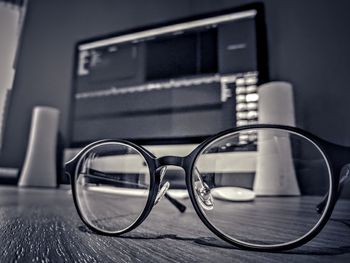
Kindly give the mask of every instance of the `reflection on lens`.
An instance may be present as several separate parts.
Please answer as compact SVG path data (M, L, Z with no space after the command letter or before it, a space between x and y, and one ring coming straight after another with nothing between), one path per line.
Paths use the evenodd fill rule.
M75 178L76 195L79 209L83 217L88 223L101 231L112 233L117 233L131 226L139 217L146 205L149 193L150 181L150 176L148 167L144 158L137 150L125 144L113 142L108 142L95 146L82 156L77 167Z
M331 189L331 177L328 161L317 145L307 138L297 133L282 129L260 128L258 129L247 129L226 135L214 141L205 147L197 158L192 173L192 181L197 203L206 219L220 232L230 239L248 245L261 246L280 245L296 241L309 233L320 221L322 214L318 214L316 210L317 206ZM257 143L241 143L240 137L249 133L257 135ZM207 200L213 200L209 207Z

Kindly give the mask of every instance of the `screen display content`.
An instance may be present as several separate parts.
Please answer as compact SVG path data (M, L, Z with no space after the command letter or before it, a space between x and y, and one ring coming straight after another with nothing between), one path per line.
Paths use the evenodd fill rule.
M263 32L257 9L251 9L221 13L155 27L79 42L76 46L75 65L76 65L73 84L74 96L71 142L72 146L79 146L102 138L120 138L151 143L183 142L212 135L222 130L249 123L256 123L258 114L257 103L257 85L266 78L265 69L261 69L264 62L259 54L262 52Z

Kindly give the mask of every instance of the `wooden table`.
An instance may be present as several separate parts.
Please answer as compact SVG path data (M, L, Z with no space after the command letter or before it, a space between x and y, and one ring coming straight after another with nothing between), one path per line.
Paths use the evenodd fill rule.
M297 249L280 253L262 253L241 250L229 245L215 237L203 224L197 216L189 203L187 213L181 214L165 200L155 207L146 221L136 229L122 237L111 237L98 235L89 231L79 219L72 201L72 197L69 190L57 189L20 189L12 187L0 187L0 262L166 262L313 262L350 262L350 201L344 201L337 205L333 218L319 236L307 244Z

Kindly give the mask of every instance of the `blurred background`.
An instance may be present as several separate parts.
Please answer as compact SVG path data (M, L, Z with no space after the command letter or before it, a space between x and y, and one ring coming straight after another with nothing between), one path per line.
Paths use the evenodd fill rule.
M1 182L7 184L17 184L20 172L23 166L29 141L32 113L34 106L50 106L60 111L59 127L58 155L61 163L66 149L77 148L96 139L110 137L131 139L146 144L156 144L197 143L200 139L224 129L239 125L234 96L223 97L223 93L205 93L199 96L207 102L195 106L196 97L189 97L189 93L171 93L158 100L165 104L155 107L138 92L130 94L130 101L138 102L132 105L127 101L108 101L116 91L110 88L108 72L101 70L105 62L112 63L107 57L89 54L77 53L79 46L116 35L139 31L144 28L155 28L178 21L190 21L197 17L205 18L207 13L219 14L224 10L241 7L254 1L223 0L134 1L93 0L51 1L38 0L20 1L7 1L1 0L0 9L9 8L16 11L14 42L9 42L8 46L17 47L12 58L15 71L13 82L9 81L1 87L1 93L3 115L1 129L1 150L0 154ZM254 19L231 29L250 44L249 51L231 59L225 52L230 49L212 40L218 34L225 39L224 29L209 29L195 40L190 35L179 31L170 39L148 39L146 44L148 60L142 65L143 74L129 71L133 66L130 61L120 66L118 87L131 86L141 89L143 83L157 84L183 77L210 77L200 81L212 81L222 88L236 82L221 77L233 72L243 78L256 77L257 84L275 80L287 81L293 84L295 117L296 125L334 143L350 146L350 123L348 115L348 102L350 95L348 85L350 62L350 30L348 26L349 1L281 1L267 0L261 1L263 8L259 22ZM83 59L98 60L95 64L101 62L101 68L95 68L94 79L87 86L83 77L88 68L81 67ZM13 21L1 14L1 43L7 40L7 30ZM143 46L137 49L127 48L123 55L126 62L130 56L141 58ZM167 63L171 59L175 64L183 57L191 61L182 68L172 71ZM96 83L102 79L107 80L101 90L108 93L96 94ZM194 53L212 54L208 61L190 55ZM165 57L171 48L180 50L174 58ZM100 102L90 102L99 96L105 96L102 102L109 107L102 107ZM190 47L199 43L207 43L207 47L200 49L197 45L192 53ZM181 110L181 104L191 104L190 108ZM66 180L59 171L58 182ZM145 110L149 112L150 119L143 118ZM232 104L225 108L224 102L231 100ZM119 107L129 107L126 112L122 112ZM212 108L205 107L205 103L213 103ZM202 120L202 124L192 122L197 119ZM249 120L258 121L254 114ZM158 110L166 117L160 119ZM170 103L174 108L163 108ZM135 124L135 117L142 118ZM226 58L225 66L220 62ZM241 46L231 46L233 50ZM116 123L124 123L117 128ZM164 71L159 70L160 64Z
M72 178L72 189L62 166L86 145L100 139L125 139L145 147L158 157L168 155L185 156L205 139L221 131L249 124L270 123L300 127L330 142L350 147L349 88L350 51L349 0L258 0L127 0L0 0L0 224L1 262L55 261L100 262L170 262L205 262L209 259L226 262L242 257L242 261L262 259L284 262L285 257L318 262L329 261L349 262L349 203L350 193L349 176L350 166L343 170L344 190L332 216L320 235L300 249L285 253L263 253L232 249L201 224L199 216L228 239L257 245L289 244L312 233L328 213L332 181L328 161L318 147L305 137L285 130L245 129L209 143L193 162L189 179L191 202L186 188L184 169L172 165L156 170L161 179L157 190L149 168L153 163L136 149L125 143L104 143L92 148L66 166ZM120 239L94 234L85 226L109 233L116 233L136 225L153 205L152 213L139 227ZM337 147L335 164L350 162L350 148ZM181 158L163 158L159 163L170 161L181 163ZM157 203L164 196L167 200Z

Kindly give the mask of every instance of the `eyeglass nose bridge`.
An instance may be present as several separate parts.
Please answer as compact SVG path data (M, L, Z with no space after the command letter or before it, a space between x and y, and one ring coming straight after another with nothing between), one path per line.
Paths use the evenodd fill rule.
M214 206L213 200L210 189L207 184L203 181L199 171L195 168L195 174L197 179L195 185L195 189L199 199L200 205L206 210L212 210ZM157 159L157 167L172 166L176 166L184 168L185 157L173 156L165 156ZM165 191L164 192L169 188L168 184L167 187ZM157 203L159 200L157 196L157 198ZM161 193L163 189L161 189L160 193Z
M174 166L183 167L184 162L185 158L186 157L174 156L164 156L157 159L156 162L157 167L166 166Z

